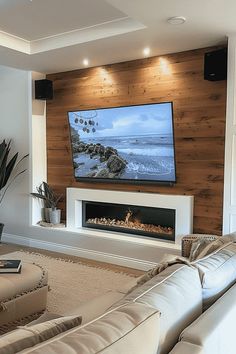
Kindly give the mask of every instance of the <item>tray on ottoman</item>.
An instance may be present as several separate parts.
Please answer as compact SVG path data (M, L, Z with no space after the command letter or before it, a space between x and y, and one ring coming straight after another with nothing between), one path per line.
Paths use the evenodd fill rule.
M23 320L24 318L32 316L45 310L46 309L48 286L48 278L47 271L40 266L35 264L22 262L22 268L21 273L15 274L0 274L0 332L11 323Z

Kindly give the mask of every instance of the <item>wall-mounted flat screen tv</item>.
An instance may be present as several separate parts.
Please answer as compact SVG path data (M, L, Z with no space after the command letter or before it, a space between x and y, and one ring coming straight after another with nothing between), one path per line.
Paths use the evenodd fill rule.
M69 123L71 136L72 156L75 177L77 181L88 180L94 181L127 182L176 182L173 124L173 111L172 102L160 103L99 109L83 110L68 112Z

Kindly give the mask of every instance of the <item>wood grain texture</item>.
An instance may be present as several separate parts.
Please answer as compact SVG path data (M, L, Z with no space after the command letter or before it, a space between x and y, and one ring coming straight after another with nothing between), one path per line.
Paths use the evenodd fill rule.
M57 192L65 195L66 187L91 188L136 191L165 194L194 195L194 233L211 233L220 235L222 230L224 164L225 115L226 107L226 81L211 82L203 80L204 53L216 48L206 48L197 50L109 65L105 66L48 75L47 78L54 81L54 99L47 102L47 146L48 168L48 183L54 187ZM75 181L73 172L67 112L83 109L90 109L172 101L174 109L174 120L177 182L174 186L142 185L102 183L83 183ZM65 197L60 205L65 212Z

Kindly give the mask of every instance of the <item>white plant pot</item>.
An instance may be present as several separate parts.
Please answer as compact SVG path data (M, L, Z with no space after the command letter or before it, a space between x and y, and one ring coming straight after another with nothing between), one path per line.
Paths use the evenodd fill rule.
M55 224L60 224L61 218L61 210L59 209L52 209L49 214L50 216L50 223Z

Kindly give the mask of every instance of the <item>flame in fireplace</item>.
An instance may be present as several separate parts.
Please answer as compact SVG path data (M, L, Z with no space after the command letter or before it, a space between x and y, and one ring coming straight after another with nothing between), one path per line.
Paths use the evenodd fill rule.
M90 218L85 221L89 224L94 224L110 226L118 227L122 228L140 230L151 233L165 234L172 235L173 233L173 228L159 225L149 224L144 223L139 219L138 215L139 214L135 215L134 214L130 208L127 211L124 219L117 219L113 218L113 219L105 217L97 218Z

